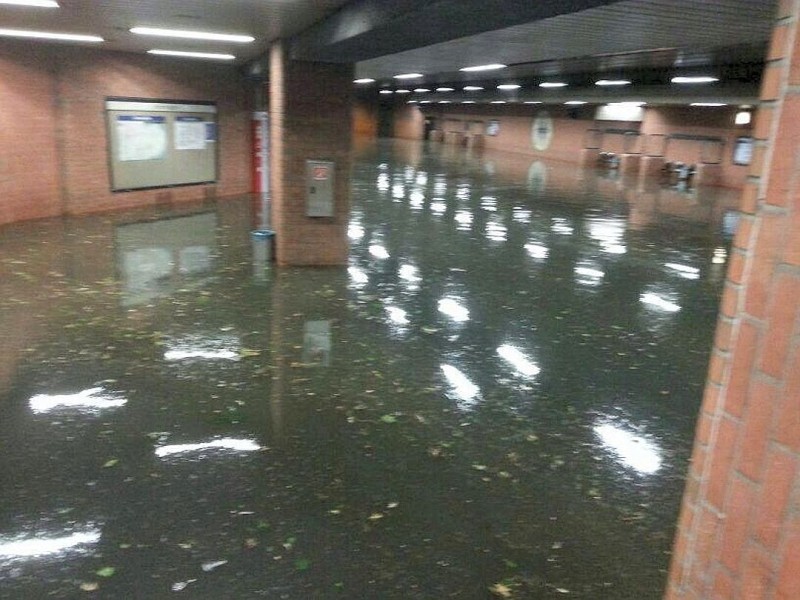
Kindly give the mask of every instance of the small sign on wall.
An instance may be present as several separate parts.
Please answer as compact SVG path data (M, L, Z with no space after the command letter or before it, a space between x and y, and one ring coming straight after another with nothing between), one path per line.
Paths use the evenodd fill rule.
M540 112L533 121L531 131L531 142L534 149L541 152L546 151L551 144L554 133L554 127L553 120L547 112Z
M733 155L733 163L736 165L750 165L752 159L754 140L752 137L743 136L737 138Z
M491 136L497 136L499 132L500 126L500 122L497 120L490 120L487 124L486 131L486 135Z
M307 160L307 217L334 217L334 163L329 161Z

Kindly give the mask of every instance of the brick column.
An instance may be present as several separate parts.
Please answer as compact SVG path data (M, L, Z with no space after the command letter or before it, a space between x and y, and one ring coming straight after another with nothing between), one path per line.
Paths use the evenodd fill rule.
M270 75L269 84L271 223L276 233L276 260L279 265L340 265L346 263L348 254L347 225L349 198L351 153L351 97L354 68L350 65L293 61L288 58L284 43L278 41L270 50ZM306 217L306 164L307 160L335 161L335 213L333 217Z
M800 38L798 34L799 0L781 0L767 61L755 129L757 146L741 205L743 215L731 254L708 379L673 553L667 599L800 599L800 479L797 472L800 453L800 212Z

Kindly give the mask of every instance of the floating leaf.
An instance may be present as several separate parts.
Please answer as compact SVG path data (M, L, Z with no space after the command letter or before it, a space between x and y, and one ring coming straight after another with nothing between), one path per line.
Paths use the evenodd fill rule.
M369 516L369 520L376 521L381 519L385 516L381 513L375 512Z
M498 596L505 598L512 598L512 591L509 587L502 583L498 583L488 588L492 593Z
M96 575L106 578L112 577L115 574L116 570L114 567L104 567L96 571Z
M243 358L254 357L261 355L261 351L253 349L245 348L239 349L239 356Z
M80 589L84 591L89 592L97 591L99 588L99 584L95 582L85 582L80 585Z
M296 560L294 564L295 568L299 571L305 571L310 567L311 563L308 559L302 558Z
M119 459L111 459L104 463L103 468L110 468L115 466L119 463Z
M227 564L228 560L220 560L218 561L213 561L202 563L201 567L204 572L208 572L212 571L217 568L226 564Z
M397 419L394 415L388 414L387 415L383 415L380 419L382 422L391 424L392 423L397 423Z

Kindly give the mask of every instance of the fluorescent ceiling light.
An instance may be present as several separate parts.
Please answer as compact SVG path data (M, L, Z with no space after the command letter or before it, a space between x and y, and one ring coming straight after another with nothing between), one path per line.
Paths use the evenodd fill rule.
M395 93L391 90L380 90L379 94L392 94Z
M423 77L423 74L417 73L406 73L408 74L403 74L395 75L394 78L397 79L402 80L407 79L411 79Z
M708 76L684 77L682 76L672 77L671 82L673 83L680 84L711 83L719 81L719 79L714 77Z
M237 452L248 452L261 450L261 447L255 441L246 439L226 438L222 438L206 442L191 444L180 444L160 446L155 449L156 456L160 458L177 454L182 454L204 450L220 449L221 450L229 450Z
M66 41L87 42L95 43L104 41L103 37L86 35L37 31L10 29L0 29L0 36L41 39Z
M419 102L418 100L410 100L406 103L409 104L415 104Z
M139 27L130 28L131 33L142 35L188 39L240 43L250 43L256 40L254 37L245 35L237 35L195 31L163 29L159 28Z
M440 88L436 88L436 92L450 92L454 91L454 88L448 87L438 87Z
M58 8L59 4L54 0L0 0L0 4L9 5L15 5L31 7L54 8Z
M694 102L696 103L691 103L690 106L697 107L723 107L728 105L726 103L704 102Z
M217 60L234 60L236 56L229 54L194 52L177 51L156 49L148 50L148 54L172 56L190 58L197 58Z
M433 101L427 100L424 100L420 101L420 104L429 104Z
M641 101L628 101L626 102L622 102L610 103L606 106L617 107L639 107L644 106L648 103Z
M480 91L484 90L484 87L480 86L466 86L462 89L465 91Z
M541 104L544 102L540 101L525 101L524 104Z
M476 102L472 100L466 100L468 101L463 101L460 103L465 104L475 104Z
M600 86L623 86L632 84L630 80L608 80L605 79L601 80L595 81L595 85Z
M502 90L515 90L520 88L521 86L517 84L502 84L497 86L497 89Z
M588 103L586 101L582 101L572 100L574 101L569 101L565 102L565 105L583 105Z
M447 100L443 100L438 102L440 104L449 104L452 102Z
M465 72L476 72L496 70L503 69L507 67L507 65L501 64L488 64L484 65L480 65L463 68L460 69L460 71Z
M430 89L426 88L417 88L413 90L416 93L426 93L431 91Z
M506 104L506 101L500 100L496 101L492 101L491 104Z
M399 89L395 90L396 95L397 94L406 94L410 93L410 90L406 89Z
M360 78L362 79L358 79L354 80L354 83L359 84L363 84L374 83L376 79L368 78Z
M565 87L569 84L561 82L560 82L544 82L539 84L539 87L546 88L558 88Z

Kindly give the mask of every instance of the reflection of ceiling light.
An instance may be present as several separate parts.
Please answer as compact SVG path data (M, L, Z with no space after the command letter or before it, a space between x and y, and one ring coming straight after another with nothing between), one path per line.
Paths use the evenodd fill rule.
M724 248L716 248L713 253L712 262L714 264L725 264L727 257L727 250Z
M359 84L364 84L373 83L377 80L370 78L360 78L362 79L358 79L354 80L354 83Z
M396 324L401 325L405 325L409 323L406 311L398 307L392 306L386 306L385 309L387 311L390 321Z
M148 50L148 54L172 56L190 58L198 58L216 60L234 60L236 55L216 53L190 52L155 49Z
M59 4L54 0L0 0L0 4L11 5L15 5L32 7L53 8L58 8Z
M467 401L471 400L479 395L480 389L473 383L458 369L450 365L441 365L441 369L445 377L452 388L454 393L459 399Z
M485 64L487 65L470 66L472 67L461 68L460 71L465 72L476 72L496 70L503 69L507 67L506 65L502 64Z
M362 270L357 267L348 267L348 274L352 280L356 284L366 284L369 280L367 274Z
M517 84L502 84L497 86L497 89L502 90L516 90L521 88L521 86Z
M78 34L71 34L51 32L12 29L4 28L0 30L0 36L39 39L66 41L87 42L98 43L104 41L103 37Z
M239 43L250 43L256 40L254 37L247 35L237 35L195 31L165 29L144 27L135 27L130 29L131 33L142 35L187 39Z
M220 350L211 350L187 348L188 349L177 349L169 350L164 353L164 359L170 361L192 359L196 358L209 359L238 360L239 355L231 350L222 349Z
M604 277L604 272L599 270L586 267L575 267L575 274L580 275L590 278L595 279L599 279Z
M413 79L423 77L423 74L417 73L406 73L408 74L403 74L395 75L394 78L400 80Z
M609 80L604 79L595 81L595 85L600 86L624 86L632 84L630 80Z
M386 259L390 257L389 253L387 251L383 246L379 245L371 245L369 248L369 253L376 258L381 259Z
M572 101L568 101L563 104L568 105L583 105L588 103L585 101L580 101L574 100Z
M260 450L261 448L257 443L251 440L230 438L222 438L208 442L193 444L168 445L155 448L156 456L161 457L209 449L217 449L230 450L238 452L247 452Z
M391 90L382 90L378 93L383 94L392 94L395 93Z
M466 86L462 89L465 91L480 91L484 90L484 87L480 86L474 86L470 85L472 86Z
M609 424L594 426L594 431L600 438L603 444L614 452L622 463L643 474L651 474L656 472L661 466L660 450L655 444L643 437L634 434L619 427Z
M719 81L719 79L714 77L707 76L685 77L682 76L672 77L671 81L672 83L681 84L692 84L711 83Z
M681 264L677 263L666 263L665 267L674 271L675 271L683 277L689 279L699 279L700 275L700 269L686 265Z
M348 238L355 241L361 239L365 235L365 231L364 227L359 224L355 223L348 224Z
M640 295L640 302L666 312L676 312L680 310L680 306L656 294L647 292Z
M57 408L95 409L99 410L124 406L127 400L114 397L112 394L105 393L102 387L96 387L73 394L61 394L55 395L41 394L30 397L29 406L34 413L45 413L50 412Z
M548 248L542 245L534 243L529 243L524 246L529 255L534 258L539 259L544 259L548 257L549 252Z
M94 544L100 540L101 536L99 529L56 538L35 538L8 540L0 538L0 556L13 557L34 557L61 553L81 545Z
M546 88L558 88L565 87L569 84L566 83L558 82L544 82L539 84L539 87Z
M519 350L513 346L509 345L502 345L496 349L499 356L511 364L520 374L531 377L537 375L541 370L536 364L531 361Z
M438 310L452 319L457 322L461 322L469 320L469 310L451 298L446 298L438 301Z
M748 111L739 111L735 116L735 125L746 125L751 123L752 117L752 113Z

